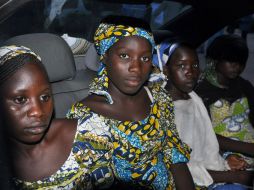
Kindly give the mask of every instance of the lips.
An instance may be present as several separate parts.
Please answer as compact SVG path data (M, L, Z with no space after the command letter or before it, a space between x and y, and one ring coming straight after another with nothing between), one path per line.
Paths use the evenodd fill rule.
M189 81L185 81L185 84L188 86L194 86L195 84L195 80L187 80Z
M139 77L128 77L130 78L126 79L127 85L130 86L139 86L141 82L141 78Z
M41 134L45 132L47 128L47 125L33 125L35 126L25 128L24 131L29 134L36 135Z
M232 72L231 74L230 72L230 77L233 78L237 77L239 74L238 72Z

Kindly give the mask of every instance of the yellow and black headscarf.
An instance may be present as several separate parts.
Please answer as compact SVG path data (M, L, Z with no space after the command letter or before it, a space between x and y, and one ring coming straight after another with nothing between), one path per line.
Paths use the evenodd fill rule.
M130 17L118 16L109 16L102 20L95 33L94 38L94 45L98 55L100 56L101 64L100 68L98 71L98 76L93 82L90 86L90 93L94 93L98 95L102 95L106 97L109 103L112 105L113 101L108 91L108 79L106 70L105 66L103 62L103 58L108 49L116 43L121 39L125 37L132 36L137 36L142 37L148 40L151 45L153 51L155 44L154 38L149 25L144 21L140 19Z
M152 50L154 49L155 45L154 39L149 25L144 21L140 19L130 17L118 16L109 16L102 20L95 33L94 38L94 44L97 52L101 59L102 60L104 55L109 48L121 39L125 37L132 36L139 36L144 38L148 40L152 46Z
M11 46L6 46L0 47L0 84L6 80L20 68L26 63L22 62L8 62L8 60L10 60L20 55L25 54L29 54L33 56L39 60L40 62L41 60L41 58L30 49L26 47L22 46L9 45Z

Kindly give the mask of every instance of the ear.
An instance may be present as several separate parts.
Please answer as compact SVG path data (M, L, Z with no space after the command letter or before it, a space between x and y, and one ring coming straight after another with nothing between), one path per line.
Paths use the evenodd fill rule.
M166 66L163 66L163 72L167 77L168 79L169 77L169 70L168 66L164 65Z
M108 51L104 54L102 62L106 65L110 64L109 63L109 55Z

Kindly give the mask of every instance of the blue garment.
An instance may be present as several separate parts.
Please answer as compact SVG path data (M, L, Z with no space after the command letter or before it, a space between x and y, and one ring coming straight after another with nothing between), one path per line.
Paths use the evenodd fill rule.
M238 184L226 184L218 185L214 184L216 185L212 185L207 189L210 190L249 190L252 189L245 186Z

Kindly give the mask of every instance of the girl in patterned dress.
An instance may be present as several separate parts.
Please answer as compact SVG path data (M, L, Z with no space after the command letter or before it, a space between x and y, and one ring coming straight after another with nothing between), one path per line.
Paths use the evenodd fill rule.
M214 130L217 136L221 148L224 152L224 157L234 154L239 156L239 159L243 159L246 161L248 169L252 169L254 165L254 89L253 85L248 81L242 78L240 75L244 70L248 56L248 48L245 40L238 36L232 35L223 35L216 38L207 49L206 57L207 61L207 67L202 77L201 82L197 85L196 91L203 100L210 115Z
M155 43L149 25L144 21L129 17L107 16L100 24L95 34L94 39L95 48L101 59L101 67L98 72L98 77L94 79L90 87L90 95L81 101L72 106L67 116L70 118L79 118L87 125L87 130L92 134L99 134L103 131L107 131L113 144L113 151L111 167L112 173L115 177L116 185L120 182L133 185L133 188L145 189L144 188L161 190L170 189L194 189L194 185L190 174L186 164L188 162L190 151L189 147L180 140L174 124L173 106L171 98L158 86L148 87L145 85L151 71L152 65L152 53Z
M14 182L17 189L92 189L96 182L92 178L93 172L100 168L102 170L109 163L110 153L113 144L104 136L96 136L96 143L89 141L87 132L84 125L80 122L75 120L57 119L52 119L53 107L53 102L51 89L46 72L42 64L39 56L26 47L20 46L5 46L0 48L0 105L1 119L7 136L11 161L14 173Z

